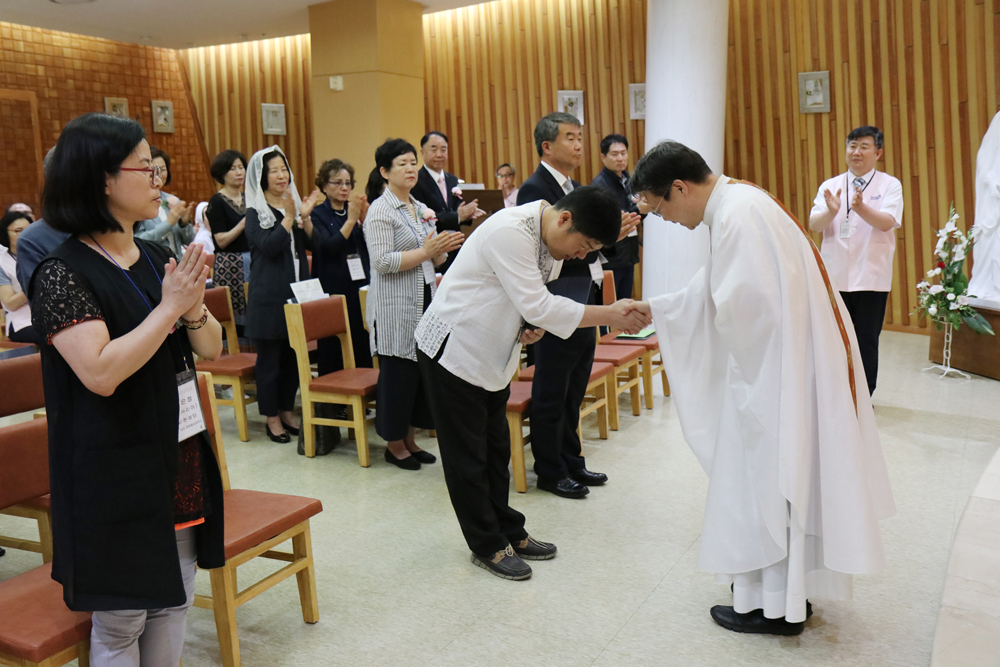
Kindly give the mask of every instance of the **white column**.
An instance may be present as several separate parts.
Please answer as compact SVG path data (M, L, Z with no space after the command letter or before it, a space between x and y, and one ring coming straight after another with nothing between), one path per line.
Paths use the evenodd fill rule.
M729 0L648 0L646 72L646 150L666 139L676 140L699 152L714 172L721 173L724 155ZM680 291L709 259L709 233L703 224L693 231L650 215L644 223L643 274L643 298Z

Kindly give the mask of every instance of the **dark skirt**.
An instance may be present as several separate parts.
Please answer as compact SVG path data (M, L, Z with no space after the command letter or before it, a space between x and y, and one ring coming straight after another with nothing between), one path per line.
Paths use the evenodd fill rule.
M250 253L235 253L220 251L216 256L213 274L213 281L216 286L225 286L230 288L235 323L241 328L246 324L246 316L247 306L244 288L244 283L249 282Z
M421 371L417 362L405 358L379 355L379 373L377 389L377 403L375 424L378 435L386 441L401 441L408 433L410 426L426 429L434 429L434 424L422 382Z

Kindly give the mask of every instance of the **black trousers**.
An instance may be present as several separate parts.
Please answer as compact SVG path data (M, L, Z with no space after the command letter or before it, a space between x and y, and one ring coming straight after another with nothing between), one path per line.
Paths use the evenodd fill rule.
M408 434L410 427L429 429L434 429L435 425L421 378L422 372L418 362L404 358L386 355L379 355L379 374L377 388L377 405L375 421L376 431L379 436L387 441L403 440Z
M539 477L548 480L557 480L567 477L570 471L585 468L581 442L577 434L580 408L592 369L596 342L594 327L578 328L570 338L564 340L548 333L535 344L535 373L532 385L531 415L532 451L535 460L534 469Z
M525 517L508 505L509 486L510 438L506 415L506 404L509 397L509 387L495 393L471 384L449 372L435 360L418 350L418 359L436 426L442 465L450 498L464 536L471 551L480 556L488 556L526 538L528 534L524 527Z
M888 292L857 291L855 292L840 292L853 322L870 394L875 391L878 369L879 339L884 319Z
M287 339L254 339L257 356L255 370L255 377L257 385L257 396L259 413L266 417L278 416L279 412L293 411L295 403L295 398L299 385L299 381L296 356Z
M19 343L28 343L40 346L42 345L41 337L37 333L32 325L28 325L16 331L11 331L8 333L8 337L11 341Z

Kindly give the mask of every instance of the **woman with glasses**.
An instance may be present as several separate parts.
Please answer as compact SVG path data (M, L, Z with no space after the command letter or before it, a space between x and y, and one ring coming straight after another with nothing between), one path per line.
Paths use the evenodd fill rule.
M353 166L337 159L325 161L320 168L315 183L326 197L326 201L314 208L311 214L313 229L313 257L312 276L320 279L325 293L342 295L346 297L356 367L372 368L372 357L360 305L359 288L369 284L370 276L370 261L362 227L369 206L365 195L351 195L355 185ZM324 374L344 368L338 339L332 338L319 341L318 354L319 374Z
M214 360L222 351L221 327L202 304L209 268L201 246L195 246L179 260L164 246L134 238L133 221L154 217L160 205L160 179L141 125L133 120L90 112L69 122L62 131L47 169L43 197L46 223L71 236L47 256L36 269L31 307L34 327L44 341L41 350L48 423L53 549L52 577L63 586L65 603L73 611L92 611L90 662L91 667L138 667L142 665L177 665L184 645L186 614L194 599L196 567L217 568L225 564L222 481L196 398L198 391L193 355Z
M210 168L211 175L223 187L209 199L205 215L212 232L216 252L213 280L217 286L226 286L230 288L234 317L238 333L242 337L246 321L246 300L244 292L244 283L249 282L250 250L245 232L246 208L243 192L247 162L243 154L235 150L224 150L215 157Z
M19 235L33 222L30 214L20 210L9 210L0 220L0 299L5 315L7 337L13 342L40 344L40 341L31 323L31 315L27 297L22 290L17 277L17 243Z
M168 247L176 255L180 255L184 247L191 243L195 235L194 220L195 202L188 204L177 197L164 191L163 188L171 183L170 160L169 155L155 147L151 147L152 167L157 169L161 183L160 206L155 217L137 223L135 237L144 240L152 241Z

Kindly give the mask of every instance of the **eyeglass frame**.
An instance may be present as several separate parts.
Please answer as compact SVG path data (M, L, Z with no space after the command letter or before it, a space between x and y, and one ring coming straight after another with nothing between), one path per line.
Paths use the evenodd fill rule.
M355 179L350 181L327 181L326 184L327 186L340 187L347 186L353 190L356 185Z
M130 168L120 167L119 171L145 172L149 174L150 181L151 185L158 177L163 183L163 172L167 171L165 167L162 167L155 165L143 168Z

